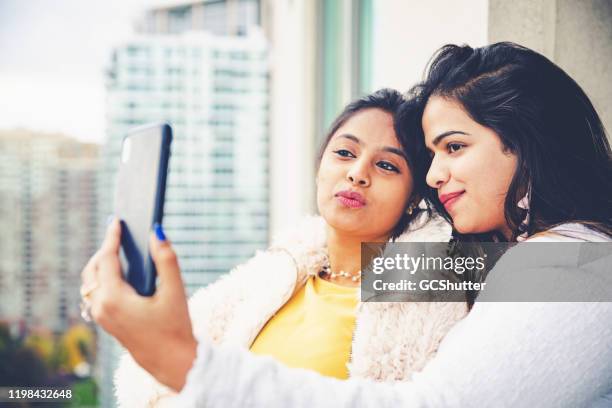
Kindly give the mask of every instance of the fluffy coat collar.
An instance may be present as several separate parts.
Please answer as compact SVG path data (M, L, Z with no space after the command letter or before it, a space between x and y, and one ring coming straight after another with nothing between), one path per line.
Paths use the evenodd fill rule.
M266 323L305 283L307 279L320 271L326 256L326 223L320 216L311 216L303 219L299 224L274 238L271 250L261 252L245 264L238 267L217 283L198 291L190 302L196 335L207 337L215 343L230 343L249 348ZM467 305L462 303L397 302L389 303L363 303L359 302L349 368L350 376L382 381L408 380L413 372L420 371L435 354L439 343L450 328L468 313ZM439 217L430 218L423 212L396 241L401 242L447 242L450 238L451 226ZM292 254L293 259L285 255L285 251Z

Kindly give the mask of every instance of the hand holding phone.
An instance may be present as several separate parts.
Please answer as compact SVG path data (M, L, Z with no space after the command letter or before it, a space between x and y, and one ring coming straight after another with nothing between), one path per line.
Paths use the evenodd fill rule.
M130 131L123 141L115 193L115 214L121 221L121 249L120 254L121 264L125 279L140 295L151 296L155 291L156 270L148 249L148 240L153 224L162 224L166 182L172 137L172 128L166 123L140 127Z

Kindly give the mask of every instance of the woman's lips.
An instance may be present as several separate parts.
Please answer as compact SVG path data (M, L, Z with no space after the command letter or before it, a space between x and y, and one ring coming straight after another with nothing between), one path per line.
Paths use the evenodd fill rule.
M342 191L338 193L337 192L336 197L340 203L346 207L351 208L360 208L365 206L366 202L364 198L360 194L356 192L346 191Z
M442 203L447 211L449 211L452 206L459 200L465 192L466 191L463 191L459 192L455 192L453 193L440 195L439 198Z
M361 202L357 200L348 198L341 196L337 196L338 201L343 205L350 208L360 208L364 206L365 205Z

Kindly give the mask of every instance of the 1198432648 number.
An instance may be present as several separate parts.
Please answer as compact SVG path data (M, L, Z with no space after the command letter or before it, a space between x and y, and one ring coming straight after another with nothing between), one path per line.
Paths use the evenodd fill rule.
M43 400L72 399L72 389L55 389L33 388L17 388L13 389L9 388L3 391L4 397L10 400Z

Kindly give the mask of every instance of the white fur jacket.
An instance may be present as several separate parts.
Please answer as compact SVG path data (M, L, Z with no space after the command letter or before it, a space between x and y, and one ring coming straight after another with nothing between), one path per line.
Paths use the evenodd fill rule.
M231 343L248 349L266 323L305 283L309 277L319 272L326 254L326 227L322 217L307 217L293 230L276 238L270 250L258 252L254 257L207 287L199 290L188 301L195 337L200 341L209 341L215 344ZM439 343L453 325L467 314L467 305L462 303L360 303L358 306L349 367L349 375L379 381L408 381L412 373L420 371L436 353ZM173 393L136 364L129 354L124 354L115 375L116 396L120 407L162 407ZM423 213L396 242L444 242L450 239L450 226L438 218L428 219Z

